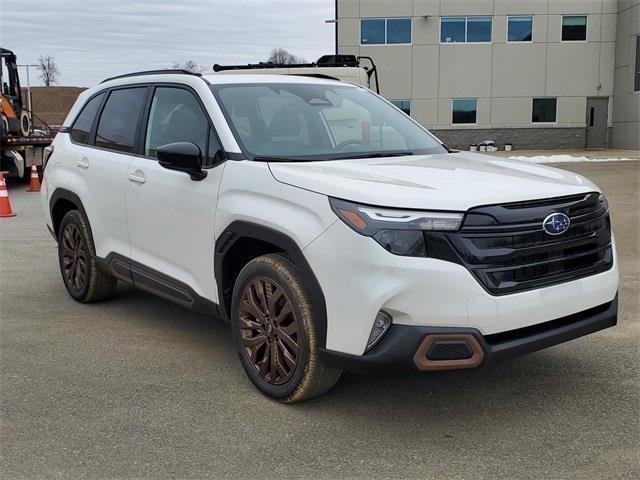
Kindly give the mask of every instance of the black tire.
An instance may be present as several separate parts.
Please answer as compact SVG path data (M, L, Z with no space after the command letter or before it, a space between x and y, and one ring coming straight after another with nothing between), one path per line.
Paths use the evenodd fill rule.
M243 268L236 281L233 292L231 319L234 344L243 367L253 384L266 395L281 402L294 403L320 395L333 387L340 377L341 370L322 363L319 358L316 331L316 322L310 302L311 297L305 287L301 273L287 257L277 254L269 254L254 259Z
M66 213L61 222L58 235L58 242L59 264L64 284L72 298L78 302L87 303L103 300L111 295L117 284L117 279L99 269L97 265L95 250L90 232L83 215L77 210L73 210Z

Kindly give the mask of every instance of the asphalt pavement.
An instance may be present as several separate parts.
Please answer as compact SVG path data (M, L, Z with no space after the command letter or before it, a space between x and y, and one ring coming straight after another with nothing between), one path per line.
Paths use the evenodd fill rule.
M87 306L73 302L64 289L57 266L56 245L47 232L38 194L26 193L23 185L9 186L16 218L0 219L0 477L9 478L258 478L589 479L640 478L640 235L639 161L559 165L586 175L601 186L609 199L618 247L621 281L619 326L533 354L476 370L393 376L360 376L346 373L336 387L325 396L300 404L285 406L266 399L251 386L234 354L228 325L123 285L112 300Z

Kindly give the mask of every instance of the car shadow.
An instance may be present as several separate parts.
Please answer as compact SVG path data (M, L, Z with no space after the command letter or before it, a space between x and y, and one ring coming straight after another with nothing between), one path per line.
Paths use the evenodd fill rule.
M526 423L547 413L567 409L578 412L592 408L590 392L597 383L599 390L609 389L612 396L617 396L615 385L607 381L595 351L600 347L595 341L585 350L586 338L538 352L475 369L423 373L401 372L377 375L344 373L334 388L324 395L299 404L283 405L269 400L252 387L245 390L256 404L280 410L285 415L295 408L295 414L312 414L319 418L337 418L345 425L357 426L368 419L379 423L383 432L386 424L394 432L398 424L407 426L407 435L425 436L417 431L418 426L443 435L453 435L454 423L479 428L497 428L500 423L511 424ZM221 362L231 367L227 375L238 375L237 383L249 383L237 361L231 338L229 325L222 320L194 312L131 287L119 287L113 299L108 302L112 318L122 318L122 322L135 322L137 326L162 331L160 341L177 333L191 340L201 353L204 348L212 364ZM211 388L216 387L212 373Z

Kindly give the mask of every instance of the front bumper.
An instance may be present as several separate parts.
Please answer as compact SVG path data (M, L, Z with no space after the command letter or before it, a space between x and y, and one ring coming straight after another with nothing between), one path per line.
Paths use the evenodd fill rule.
M327 325L326 349L356 356L364 355L367 343L377 312L384 309L393 319L393 329L403 326L418 327L421 332L431 328L468 329L479 332L484 337L534 326L589 310L612 301L618 289L618 271L614 245L613 267L604 272L549 286L510 294L495 296L486 291L464 265L433 258L400 257L389 253L372 239L356 233L342 222L337 221L305 248L303 252L321 287L326 301Z
M475 328L458 328L393 325L379 344L363 355L350 355L321 348L321 358L326 362L349 371L360 372L378 372L392 369L419 370L437 370L476 367L546 348L617 325L618 295L612 301L585 311L532 326L490 335L483 335ZM469 354L458 363L450 358L432 361L426 358L429 354L428 346L434 343L434 338L446 342L448 337L456 342L465 337L478 345L482 352L474 352L472 347Z

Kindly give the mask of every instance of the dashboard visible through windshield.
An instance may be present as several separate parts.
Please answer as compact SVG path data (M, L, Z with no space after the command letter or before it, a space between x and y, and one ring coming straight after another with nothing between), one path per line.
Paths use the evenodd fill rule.
M362 87L325 84L262 83L258 84L224 84L211 87L223 110L245 155L255 160L296 161L328 160L406 155L443 153L447 151L441 143L394 106Z

